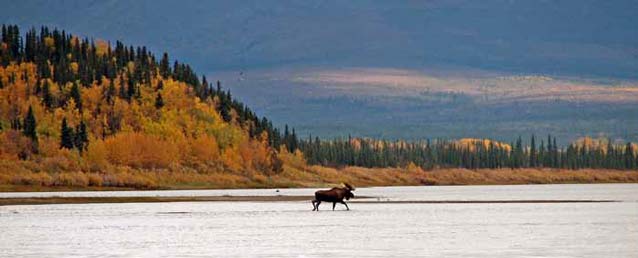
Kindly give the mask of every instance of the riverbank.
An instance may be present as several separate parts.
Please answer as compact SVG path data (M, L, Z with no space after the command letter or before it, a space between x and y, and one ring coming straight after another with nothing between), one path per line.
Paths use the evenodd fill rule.
M374 186L456 185L492 185L537 184L596 183L638 183L638 171L628 171L593 169L573 170L551 169L481 169L477 170L459 169L440 169L425 171L419 168L369 168L355 167L333 168L317 166L292 166L286 165L283 172L273 175L266 175L258 173L243 174L227 173L208 173L157 171L131 171L107 173L88 173L82 172L64 173L28 172L14 173L0 172L0 192L66 191L152 190L218 189L328 187L347 182L357 187Z

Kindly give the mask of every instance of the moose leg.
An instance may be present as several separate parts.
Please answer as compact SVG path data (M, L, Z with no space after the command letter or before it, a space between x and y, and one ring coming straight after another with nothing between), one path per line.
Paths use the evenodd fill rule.
M347 204L345 202L341 201L341 203L345 205L347 209L348 211L349 209L349 208Z
M321 203L322 202L317 200L316 202L315 209L317 211L319 211L319 206Z
M333 205L332 210L334 211L336 204L336 202L333 202Z
M315 211L316 209L316 200L313 200L311 201L313 206L313 210L311 211Z

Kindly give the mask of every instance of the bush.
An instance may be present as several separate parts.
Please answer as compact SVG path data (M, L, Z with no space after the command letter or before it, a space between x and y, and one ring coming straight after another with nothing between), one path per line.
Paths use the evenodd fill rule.
M57 174L54 180L54 185L57 186L68 186L85 187L89 185L89 179L84 173L78 172L65 172Z

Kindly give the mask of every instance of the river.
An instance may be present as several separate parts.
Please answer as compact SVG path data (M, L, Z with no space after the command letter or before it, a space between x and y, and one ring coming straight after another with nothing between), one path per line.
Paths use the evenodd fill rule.
M322 257L341 256L364 257L638 257L638 184L608 184L566 185L379 187L356 189L355 195L372 196L380 203L350 203L350 212L340 205L332 212L329 204L323 204L320 212L312 212L310 201L272 202L192 202L34 205L0 206L0 257ZM0 198L14 197L131 196L311 195L315 189L257 189L249 190L135 191L100 192L0 193ZM500 201L505 200L604 200L617 202L567 203L384 203L384 201Z

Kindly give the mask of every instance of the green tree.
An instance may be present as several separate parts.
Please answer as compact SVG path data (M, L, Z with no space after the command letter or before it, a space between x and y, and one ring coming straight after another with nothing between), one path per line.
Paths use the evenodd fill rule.
M627 169L635 169L635 163L634 159L635 159L633 148L631 142L627 142L624 153L625 157L624 156L625 161L625 165L624 168Z
M88 146L88 134L85 122L81 121L79 125L77 126L75 135L74 140L74 146L81 152L83 152Z
M120 76L119 97L123 99L128 99L128 97L126 91L126 84L123 76Z
M72 149L74 146L74 130L68 126L66 118L63 118L62 123L61 129L61 133L60 148Z
M109 85L105 94L106 95L106 99L107 103L113 103L113 98L115 97L116 91L115 87L114 80L111 79L109 83Z
M38 139L36 130L37 124L36 119L34 115L33 110L31 106L29 106L28 112L23 122L23 134L29 138L33 141L37 143Z
M53 107L53 98L51 93L49 81L45 79L44 84L42 90L42 96L45 107L49 108L49 109Z
M537 159L538 159L536 147L535 137L536 136L532 135L531 139L529 157L529 166L532 167L536 167L537 165Z
M82 111L82 104L81 91L79 85L78 86L77 82L74 82L72 86L70 94L71 98L75 101L76 106L78 109L78 110Z
M160 62L159 69L160 67L160 74L164 79L168 78L171 73L171 71L169 59L168 55L165 51Z
M164 103L161 93L158 92L155 100L155 106L157 109L161 109L164 105Z

